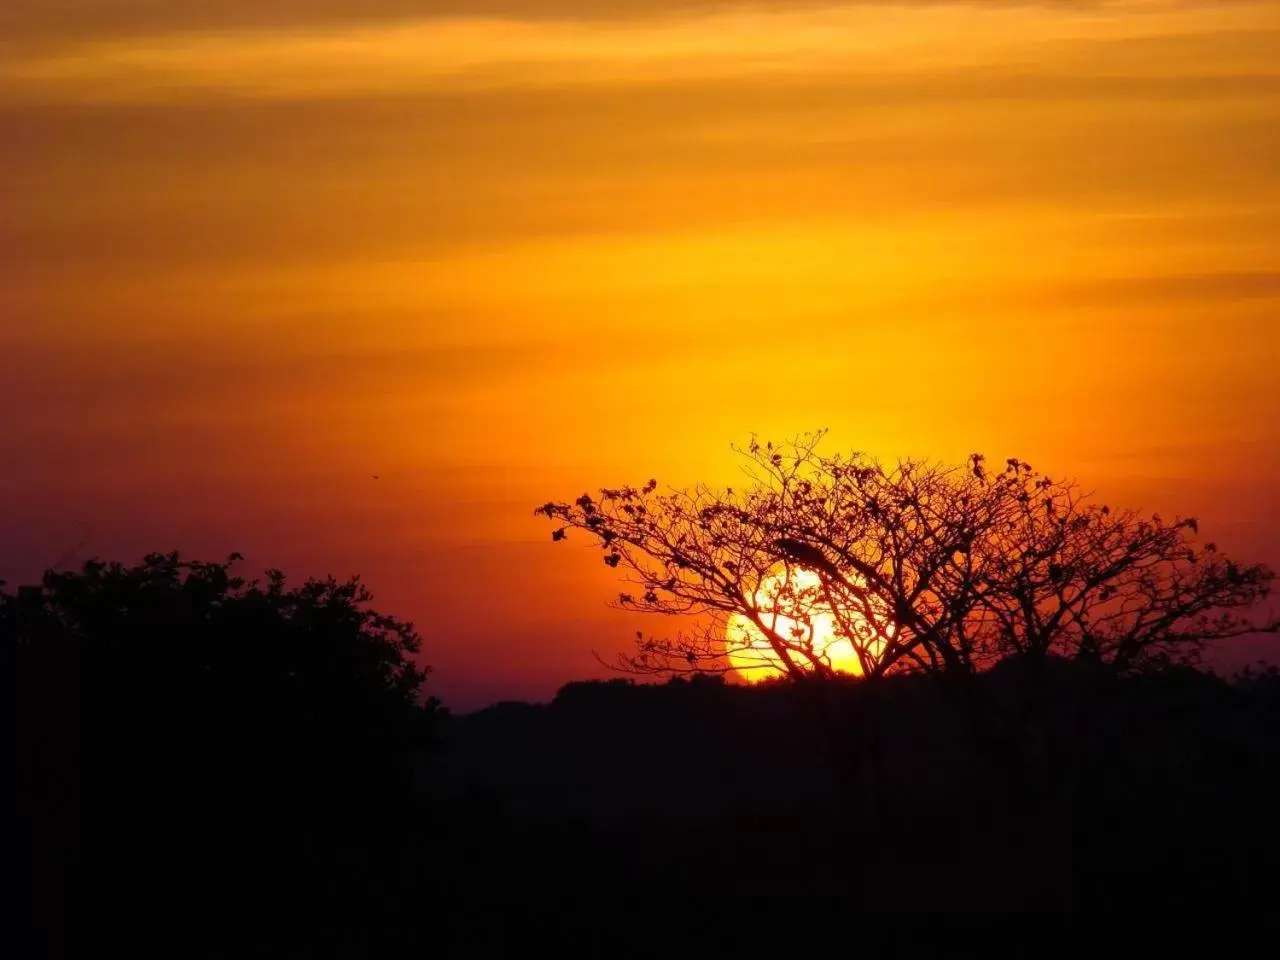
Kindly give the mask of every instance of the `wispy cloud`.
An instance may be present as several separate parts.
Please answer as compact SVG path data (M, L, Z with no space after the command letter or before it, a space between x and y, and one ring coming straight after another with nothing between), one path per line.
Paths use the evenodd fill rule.
M95 38L114 38L187 32L222 32L263 28L295 29L410 20L471 18L531 21L638 21L697 15L737 8L801 11L828 6L888 8L918 6L1036 7L1083 12L1092 17L1120 12L1129 15L1190 7L1220 7L1252 0L180 0L8 0L0 9L0 36L16 43L54 42Z
M700 4L671 6L666 15L637 20L532 19L542 6L515 4L506 17L436 17L336 26L297 25L228 32L150 32L20 52L0 65L0 85L9 99L59 99L133 102L219 96L295 99L402 93L442 88L672 81L746 76L845 73L890 75L994 63L1030 63L1056 44L1193 36L1226 28L1239 32L1280 26L1275 4L1240 1L1230 9L1174 0L1119 0L1097 3L860 2L800 8ZM1139 59L1128 68L1137 74L1159 73L1165 63ZM1220 66L1235 71L1255 65L1236 56Z

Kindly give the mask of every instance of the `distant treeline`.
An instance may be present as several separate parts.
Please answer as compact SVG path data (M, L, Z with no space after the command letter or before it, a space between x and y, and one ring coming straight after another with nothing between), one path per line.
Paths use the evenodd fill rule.
M376 612L358 582L243 580L229 564L193 564L159 554L136 566L95 564L0 596L0 647L16 720L16 932L36 945L15 955L95 953L114 946L188 956L277 955L489 954L544 946L601 956L645 941L776 936L822 939L855 923L898 924L908 938L930 922L1028 912L1100 920L1119 909L1128 919L1268 905L1277 844L1269 824L1280 797L1280 675L1271 670L1227 679L1179 666L1122 676L1082 661L1010 659L980 676L984 701L1015 720L1033 707L1038 721L1004 726L1027 737L1014 753L1031 761L1013 777L960 719L947 687L933 675L887 675L869 707L863 683L844 679L739 686L708 675L644 685L623 680L567 684L549 705L505 704L454 717L426 698L413 628ZM876 730L876 808L868 815L841 774L847 739L868 723Z

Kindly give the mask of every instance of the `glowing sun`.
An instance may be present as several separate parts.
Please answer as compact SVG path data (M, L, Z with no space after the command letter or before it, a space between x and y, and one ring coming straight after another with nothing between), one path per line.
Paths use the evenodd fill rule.
M850 638L839 636L836 619L824 597L819 575L806 569L792 568L773 572L762 580L755 594L755 603L761 622L776 634L800 645L812 643L815 654L824 658L834 670L854 675L862 675L862 666ZM759 627L743 614L734 614L726 626L726 655L732 666L746 679L753 682L786 674L781 659ZM809 666L806 656L795 654L793 659L799 666Z

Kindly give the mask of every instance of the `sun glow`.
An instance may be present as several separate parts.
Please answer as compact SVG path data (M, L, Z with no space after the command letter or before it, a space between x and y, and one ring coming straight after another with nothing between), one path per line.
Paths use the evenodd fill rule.
M788 655L800 669L814 669L806 651L811 648L815 657L838 672L862 676L863 667L852 640L842 634L830 604L825 597L820 577L812 571L800 568L775 570L762 580L755 594L755 604L760 623L796 650ZM781 657L760 626L745 615L735 613L726 626L725 654L742 677L752 682L785 675L787 671ZM851 611L845 615L873 658L883 645L883 639L873 639L873 631L867 617Z

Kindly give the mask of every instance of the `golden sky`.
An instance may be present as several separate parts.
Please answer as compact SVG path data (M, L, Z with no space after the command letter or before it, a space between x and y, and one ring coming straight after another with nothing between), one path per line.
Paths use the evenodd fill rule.
M277 564L296 574L364 572L383 606L420 624L443 695L463 707L501 696L546 696L565 680L598 672L590 651L625 647L635 621L605 608L612 576L588 550L552 546L532 504L625 480L734 481L729 442L830 426L832 446L957 460L976 449L1075 476L1116 503L1197 514L1221 545L1280 565L1280 60L1280 3L1249 0L980 0L755 4L637 0L188 0L7 0L0 9L0 395L0 578L22 579L69 552L127 558L173 546L209 557L239 548L254 569Z

